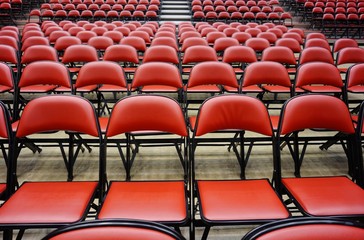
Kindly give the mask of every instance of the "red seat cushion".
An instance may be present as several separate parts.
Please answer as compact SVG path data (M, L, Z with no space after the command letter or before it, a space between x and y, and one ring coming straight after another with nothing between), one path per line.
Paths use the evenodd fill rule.
M262 87L264 88L264 89L269 92L276 93L289 93L290 91L291 90L287 87L281 86L274 85L276 86L268 85L266 85ZM297 93L304 93L304 90L300 88L296 88L295 91Z
M152 85L148 86L144 86L142 89L143 92L173 92L171 93L176 92L178 91L178 88L169 86L161 85Z
M182 73L190 73L192 68L193 67L186 67L182 69Z
M227 86L223 86L224 90L228 92L236 92L237 94L238 90L238 89L234 87Z
M337 92L335 93L340 93L342 92L341 89L336 87L330 86L324 85L326 86L316 86L311 85L307 86L302 86L301 88L307 91L312 92L328 93Z
M87 210L93 197L98 185L98 182L29 182L23 184L16 192L0 209L0 224L15 224L19 225L38 224L47 223L45 224L70 223L82 220L85 214L85 210Z
M183 181L169 181L167 182L112 182L101 210L98 216L99 219L121 218L138 219L161 222L184 222L187 218L187 206L185 189Z
M291 90L287 87L274 85L266 85L262 87L264 88L262 89L264 89L269 92L276 93L289 93L290 91Z
M20 90L21 93L35 93L33 92L41 93L48 92L53 90L58 86L52 85L31 85L33 86L22 87Z
M3 85L0 85L0 92L6 92L12 90L12 87L7 86Z
M136 67L125 67L123 68L125 73L134 73L136 69Z
M80 70L80 68L78 67L68 67L69 71L72 73L78 73Z
M57 88L53 91L58 92L71 92L71 89L66 87L65 87L62 86Z
M218 181L197 181L201 210L202 216L207 221L246 221L282 219L289 217L289 213L273 189L268 181L269 180L240 180Z
M98 85L90 85L88 86L77 88L77 92L91 92L96 90L97 86ZM55 92L70 92L71 90L72 89L62 86L55 88Z
M264 91L258 86L256 85L252 85L250 86L244 87L242 88L242 92L251 93L260 93Z
M219 92L221 91L219 87L216 85L202 85L200 86L190 87L186 90L189 92Z
M240 68L236 67L235 66L234 71L236 74L240 74L244 72L244 70Z
M297 72L296 68L288 68L287 71L288 73L294 75L292 74L296 74L296 70Z
M313 177L311 178L287 178L281 179L284 185L290 193L298 202L302 206L303 210L312 215L317 216L342 215L364 215L364 190L362 189L346 177Z
M363 93L364 91L364 86L360 85L356 86L353 86L348 88L347 90L348 92L357 93Z
M107 92L125 92L128 90L124 87L113 85L107 84L103 84L98 90L100 91Z
M88 86L80 87L75 90L78 92L91 92L96 90L97 89L97 85L90 85Z

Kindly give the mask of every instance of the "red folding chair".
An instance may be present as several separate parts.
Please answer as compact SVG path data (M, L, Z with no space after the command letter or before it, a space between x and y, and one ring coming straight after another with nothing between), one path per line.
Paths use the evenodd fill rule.
M343 38L335 40L333 47L333 52L336 53L342 49L348 47L359 47L358 43L355 39L347 38Z
M107 105L110 103L114 103L117 101L116 94L121 93L129 94L129 88L127 83L125 74L122 67L116 63L108 61L96 61L94 62L90 62L81 67L75 85L75 92L77 93L80 88L82 93L86 93L86 88L88 91L88 93L94 92L96 93L97 115L100 116L111 113L111 108ZM111 94L113 96L107 96Z
M176 41L175 33L165 32L157 32L150 46L158 46L162 45L167 46L174 48L177 52L180 50Z
M106 61L111 61L119 63L123 68L125 72L127 75L128 80L131 81L136 69L139 64L139 60L137 51L134 47L127 45L112 45L106 49L103 60Z
M208 33L206 37L206 39L208 43L213 45L215 41L219 38L226 37L226 34L222 32L210 32L212 33Z
M134 47L138 52L141 58L147 48L146 43L141 37L133 36L126 36L128 37L124 37L120 42L120 44L124 45L128 45Z
M189 221L187 206L187 197L186 184L184 180L164 181L160 180L150 181L130 181L132 175L132 151L131 146L136 144L130 134L146 131L151 131L171 134L159 139L136 139L137 142L151 143L155 144L177 142L182 145L182 149L184 158L184 169L188 168L186 159L187 151L186 138L188 134L183 112L179 104L175 101L167 97L152 95L138 95L121 99L114 107L110 117L106 133L105 142L105 147L112 138L126 143L126 160L124 164L126 171L126 178L128 181L112 181L109 188L105 199L98 215L98 219L119 219L123 218L132 219L140 219L158 222L178 228L187 225ZM125 138L120 139L120 134L125 134Z
M262 61L272 61L277 62L283 64L286 68L289 74L291 74L291 75L296 73L297 63L296 58L293 51L290 48L281 46L274 46L265 49L262 54Z
M243 73L247 65L249 65L249 64L257 61L257 57L255 52L252 48L244 46L231 46L233 47L228 47L224 52L223 58L222 61L226 63L228 63L233 66L234 70L237 75L240 75L239 82L241 82L241 79L243 75ZM226 85L225 90L229 92L235 91L238 89L231 89L227 87Z
M298 177L282 177L281 172L281 154L278 150L275 160L275 184L277 191L287 194L289 198L303 215L316 217L333 216L351 218L358 218L363 217L364 211L364 193L361 187L360 187L345 176L327 176L315 177L314 173L309 177L301 177L300 171L306 151L308 143L316 144L323 140L333 138L324 134L319 136L311 136L306 130L324 130L342 133L342 139L346 147L345 151L348 159L349 170L354 180L359 182L363 181L357 177L362 175L360 167L362 164L359 160L357 154L357 146L361 146L355 138L355 131L349 110L343 101L333 96L313 94L308 94L295 97L287 101L282 109L277 134L276 148L278 149L283 140L290 148L295 165L295 175ZM308 134L302 134L304 132Z
M55 228L84 220L87 215L98 192L100 198L103 194L103 189L105 173L104 164L100 162L99 175L99 181L77 181L73 182L67 181L53 181L25 182L18 189L2 206L0 210L0 228L4 230L4 239L12 239L12 230L19 229L18 239L21 239L26 229L33 228ZM90 135L90 140L101 145L101 134L94 108L88 101L82 98L74 96L57 95L41 97L33 100L27 104L20 119L13 144L15 156L11 170L12 176L17 176L17 155L22 145L28 140L25 137L38 133L47 133L51 134L58 131L67 131L71 133L75 132ZM74 154L73 149L78 140L67 137L59 137L52 139L47 139L47 141L68 146L69 150L69 161L73 163ZM48 171L54 170L61 171L58 169L48 169ZM36 141L36 137L32 137L32 141Z
M327 40L326 39L318 38L312 38L310 39L306 39L304 46L304 48L315 47L321 47L326 49L331 52L331 48Z
M238 81L235 73L232 66L226 63L211 61L207 61L200 63L196 64L192 69L187 83L184 89L184 96L183 104L186 112L186 116L188 116L188 110L193 110L197 109L191 104L201 104L206 98L206 94L211 95L217 95L223 93L223 86L231 87L232 88L237 89L238 93L240 91ZM196 97L197 93L201 96Z
M260 135L260 141L266 141L270 142L275 138L267 109L260 100L248 96L240 95L222 95L210 98L203 103L199 110L196 121L192 129L193 135L191 142L191 170L192 172L191 189L197 189L197 195L198 201L196 205L192 204L191 208L193 219L198 227L198 220L195 219L196 209L198 209L202 220L202 225L205 229L202 239L207 239L208 234L211 227L219 225L230 225L257 224L282 219L288 218L290 214L281 200L272 187L268 179L234 180L206 180L200 179L196 172L196 164L199 160L198 150L198 146L208 143L215 145L218 143L224 142L228 144L232 141L240 143L239 156L239 162L242 171L240 174L243 179L245 179L245 168L247 163L244 145L249 141L256 141ZM227 133L235 133L239 132L239 138L230 138ZM251 137L244 136L244 132L251 132L255 135ZM215 137L204 136L207 134L217 133L221 133ZM276 149L272 148L272 158Z
M223 56L224 51L229 47L234 46L238 46L240 45L238 40L234 38L230 37L223 37L218 39L214 42L213 47L217 53L218 55Z
M154 61L152 62L144 63L138 67L135 73L132 83L131 88L136 90L140 93L177 93L178 97L177 99L181 100L182 95L183 85L179 69L175 66L171 64L163 62Z
M323 62L310 62L301 65L298 67L294 83L295 87L294 88L295 93L300 89L310 93L315 93L332 94L338 97L342 97L343 93L344 85L339 71L336 66L329 63Z
M28 102L30 98L29 99L29 94L47 94L54 93L58 87L62 87L72 89L71 78L68 69L62 64L58 62L46 61L37 61L29 64L25 67L19 80L18 85L14 93L14 120L18 119L21 111Z
M336 63L335 61L336 66L340 69L340 72L346 72L348 68L348 64L350 67L350 65L358 63L364 63L364 49L356 47L346 47L348 48L341 49L338 53L336 59Z
M147 49L144 55L143 60L143 64L149 62L165 62L173 64L179 67L180 69L180 62L177 50L169 46L165 46L161 45L162 46L152 46Z
M258 56L260 56L264 49L265 49L271 46L268 40L264 38L260 38L256 37L257 38L252 38L248 39L245 43L245 46L253 48L256 52Z
M334 64L334 62L332 54L330 51L324 48L318 47L310 47L302 50L298 61L299 65L310 62L325 62L330 64Z
M85 63L94 61L98 61L98 56L97 51L94 47L86 45L74 45L70 46L66 49L62 58L62 63L66 64L73 78L77 75L80 69ZM60 89L61 92L64 89Z
M99 58L102 59L105 51L108 47L113 45L114 43L112 39L108 37L104 36L95 36L97 37L93 37L88 40L87 45L94 47L98 52Z
M65 50L70 46L74 45L78 45L82 44L81 40L77 37L73 36L63 36L59 38L55 41L55 43L54 47L57 51L58 55L60 59L61 60L63 56Z
M282 103L278 98L277 94L288 94L290 98L293 93L292 88L292 84L287 71L285 67L281 63L270 61L262 61L260 62L252 63L246 68L242 82L242 91L258 93L257 97L263 100L264 95L270 93L274 95L273 99L268 97L264 102L268 105L274 103Z
M21 57L21 71L28 64L38 61L49 61L58 62L58 57L57 52L54 48L50 46L40 45L35 45L27 48L23 53ZM21 74L21 72L18 73Z
M85 30L81 30L84 28L81 28L80 31L77 32L75 36L80 39L83 44L87 43L90 38L95 37L98 35L94 32Z
M182 74L187 74L191 72L192 67L198 63L209 61L218 61L217 54L215 50L211 47L207 46L202 46L198 45L196 46L191 46L187 48L184 52L182 59ZM185 43L189 40L185 40L184 43Z

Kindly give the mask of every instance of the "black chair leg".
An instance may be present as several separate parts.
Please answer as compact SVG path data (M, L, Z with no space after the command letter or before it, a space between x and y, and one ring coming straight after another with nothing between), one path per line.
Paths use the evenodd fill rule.
M201 239L202 240L207 240L208 235L211 227L210 226L206 226L208 227L205 227L205 229L203 233L203 235Z
M24 229L20 229L18 234L16 240L21 240L22 239L25 232L25 230Z
M3 240L12 240L13 230L9 229L10 230L4 230L3 233Z

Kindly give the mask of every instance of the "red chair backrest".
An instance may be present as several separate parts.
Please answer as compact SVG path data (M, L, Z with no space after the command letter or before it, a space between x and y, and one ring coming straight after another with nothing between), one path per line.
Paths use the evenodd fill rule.
M152 95L136 95L138 96L133 96L122 99L114 106L109 121L106 133L107 138L120 134L136 131L159 131L171 133L186 137L188 134L183 112L178 103L174 100L168 97Z
M151 62L149 63L145 63L139 66L136 71L132 83L132 88L135 88L143 86L152 85L163 85L170 86L178 88L182 88L183 86L181 76L179 70L176 66L167 63L159 62Z
M350 87L358 85L364 85L364 63L361 63L354 65L348 70L347 77L346 81L347 87Z
M187 85L188 88L196 86L214 84L216 84L239 88L235 73L231 65L225 63L219 62L215 62L209 61L211 62L206 62L200 63L194 66L191 71L189 79Z
M291 87L291 82L287 71L285 67L281 64L276 62L266 61L256 62L251 64L246 68L242 85L245 87L253 85L264 84L270 84L282 86L287 87Z
M92 104L87 100L78 96L62 95L54 95L52 96L48 96L37 98L29 102L25 107L20 119L16 135L18 138L27 136L36 133L59 130L72 131L88 134L95 137L100 135L100 132L95 111Z
M139 63L138 55L137 51L134 47L127 45L113 45L109 47L105 50L104 56L104 60L118 62L124 62Z
M298 68L295 81L296 87L299 87L307 85L317 84L321 84L338 87L339 88L343 88L343 82L341 77L340 72L336 66L325 62L308 62L310 63L303 64Z
M284 105L281 113L280 122L278 130L278 134L283 135L293 132L313 128L327 129L335 131L340 131L345 133L354 134L355 130L352 121L347 105L341 100L335 97L327 95L301 95L288 100Z
M63 86L64 87L71 88L71 80L68 69L63 64L55 62L47 61L39 61L28 64L24 69L19 82L19 86L20 88L28 86L37 85L41 85L46 84Z
M252 97L241 95L220 95L222 96L213 97L207 100L201 105L197 118L195 133L196 136L200 136L212 132L223 130L244 130L251 131L270 136L272 136L273 132L268 112L264 104L259 100Z
M98 61L98 58L97 51L94 47L86 45L72 45L66 49L64 54L62 60L63 63L82 62L87 62Z
M81 67L76 82L75 87L78 88L91 85L98 84L108 84L123 87L127 87L126 78L122 67L116 63L112 62L104 61L98 61L94 62L90 62Z

